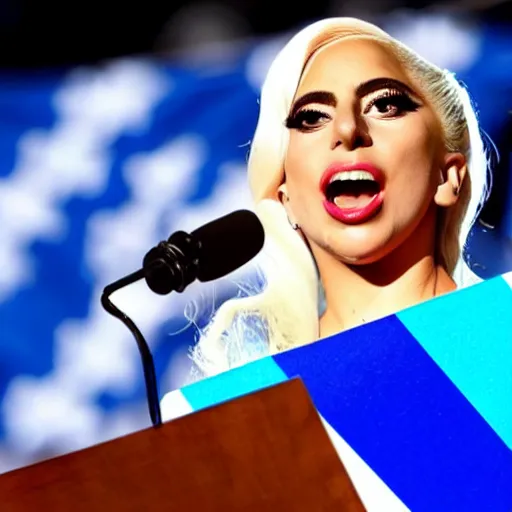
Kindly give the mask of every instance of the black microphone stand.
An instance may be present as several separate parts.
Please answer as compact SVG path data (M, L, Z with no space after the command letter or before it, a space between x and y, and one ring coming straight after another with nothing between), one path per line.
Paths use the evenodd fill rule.
M143 260L143 268L124 277L106 286L103 291L101 298L101 303L105 310L125 324L134 336L140 353L143 368L149 412L153 426L157 427L162 424L157 382L153 357L145 338L132 320L112 303L109 298L112 293L139 280L144 279L149 288L154 292L161 295L165 295L173 291L180 293L184 291L186 287L196 279L198 271L198 260L201 243L191 235L182 231L177 231L168 240L161 242L147 253Z
M105 310L124 323L134 336L140 353L143 368L147 398L150 416L153 426L157 427L162 424L157 382L153 357L146 341L141 332L132 320L112 303L109 298L112 293L128 285L145 278L145 272L143 268L106 286L103 291L101 298L101 303Z

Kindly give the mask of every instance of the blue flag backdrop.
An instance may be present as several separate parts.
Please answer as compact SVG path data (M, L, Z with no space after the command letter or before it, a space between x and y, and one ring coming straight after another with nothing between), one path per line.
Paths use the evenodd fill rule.
M0 412L0 471L6 471L40 459L83 447L149 426L142 373L136 346L125 327L102 310L98 299L105 285L141 267L142 256L156 243L178 229L190 230L224 213L250 205L244 170L248 147L257 120L259 87L271 59L286 39L278 38L231 51L222 63L179 66L148 59L120 59L95 68L87 67L52 72L0 73ZM448 20L434 18L390 24L391 31L429 58L453 70L469 86L479 106L482 125L493 139L499 135L512 105L512 36L507 27L462 28ZM206 318L220 301L238 291L229 278L210 286L193 284L185 293L164 297L152 295L142 282L115 294L113 301L133 318L149 341L154 352L161 393L186 385L189 367L187 352L196 330L183 313L191 305ZM485 278L512 270L508 248L495 233L476 229L469 252L473 266ZM504 233L512 236L512 220Z

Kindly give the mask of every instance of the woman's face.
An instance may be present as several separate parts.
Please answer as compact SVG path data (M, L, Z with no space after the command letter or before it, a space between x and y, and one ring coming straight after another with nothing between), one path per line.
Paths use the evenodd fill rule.
M285 162L285 205L291 219L299 225L314 252L325 251L348 263L364 264L376 261L388 254L415 231L435 203L435 196L447 162L440 125L432 109L421 96L402 66L388 49L369 39L351 39L330 44L316 53L309 63L298 89L287 120L290 136ZM435 215L430 215L431 223L435 223Z

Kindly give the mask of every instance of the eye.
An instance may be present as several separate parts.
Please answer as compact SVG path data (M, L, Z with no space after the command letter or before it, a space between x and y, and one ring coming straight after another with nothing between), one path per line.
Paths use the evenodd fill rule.
M332 118L327 114L319 110L311 109L302 109L286 119L285 126L290 129L296 129L302 131L311 131L321 126Z
M407 94L398 90L388 90L380 92L376 97L372 98L364 109L364 113L367 114L372 113L372 110L383 118L390 118L399 117L408 112L416 111L421 106Z

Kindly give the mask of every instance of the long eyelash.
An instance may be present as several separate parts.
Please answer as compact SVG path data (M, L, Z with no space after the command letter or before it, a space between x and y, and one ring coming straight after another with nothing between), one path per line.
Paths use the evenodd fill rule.
M285 127L291 129L297 129L302 128L302 121L305 115L311 114L326 115L325 113L319 110L313 109L302 109L287 117L285 121Z
M403 102L403 107L407 110L414 111L421 105L415 101L406 93L398 89L389 89L383 91L377 96L371 99L369 103L365 108L365 113L367 112L379 101L386 98L396 97L398 99Z

